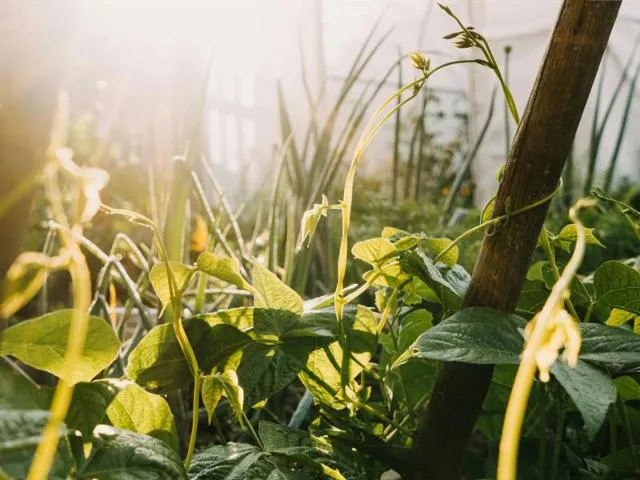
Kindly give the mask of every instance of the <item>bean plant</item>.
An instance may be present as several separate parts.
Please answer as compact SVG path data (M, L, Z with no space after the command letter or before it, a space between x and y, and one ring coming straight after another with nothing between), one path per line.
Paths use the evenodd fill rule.
M138 212L102 204L99 195L109 176L102 170L78 166L65 147L64 101L42 182L51 213L47 226L53 239L43 252L23 252L9 271L0 310L3 318L11 318L40 291L51 271L66 270L71 276L73 305L27 320L11 322L0 338L0 478L153 479L370 479L392 470L401 476L410 476L411 450L420 410L427 404L442 361L497 365L476 429L479 447L472 447L463 469L467 478L632 478L638 471L640 335L640 258L607 261L591 272L578 272L583 256L604 247L594 230L583 225L580 211L598 208L607 215L620 215L638 236L640 211L600 191L579 201L569 210L570 222L557 231L543 229L515 313L462 305L471 275L459 264L461 240L477 233L498 229L513 217L552 200L552 195L524 208L492 218L492 200L485 208L479 224L454 239L386 226L378 236L349 245L349 226L358 162L380 128L419 93L431 76L453 64L474 64L493 70L514 124L520 121L515 102L486 39L443 6L460 29L445 38L479 56L435 66L419 52L409 56L419 76L387 99L365 125L346 176L342 198L334 203L318 192L321 200L302 215L297 250L305 249L324 216L340 215L341 231L335 291L307 300L287 284L294 266L281 267L274 256L266 263L253 258L227 205L229 228L224 230L207 199L195 168L187 172L203 215L196 221L194 262L176 260L166 243L175 236ZM83 226L96 215L125 219L146 233L146 243L136 243L124 234L117 235L110 251L103 251L83 234ZM294 412L284 420L269 410L273 400L303 386ZM350 261L366 267L359 285L345 285L345 271ZM95 257L102 265L93 286L85 255ZM47 383L40 372L51 374L58 382ZM362 300L366 292L375 299L373 306ZM218 441L209 441L203 433L212 431ZM224 426L234 424L232 435Z

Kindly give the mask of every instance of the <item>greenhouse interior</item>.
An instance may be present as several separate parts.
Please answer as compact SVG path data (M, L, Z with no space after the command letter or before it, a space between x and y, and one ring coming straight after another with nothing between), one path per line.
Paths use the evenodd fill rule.
M640 480L640 135L633 122L640 119L640 4L635 0L272 0L8 0L0 3L0 426L0 479L5 480L317 480Z

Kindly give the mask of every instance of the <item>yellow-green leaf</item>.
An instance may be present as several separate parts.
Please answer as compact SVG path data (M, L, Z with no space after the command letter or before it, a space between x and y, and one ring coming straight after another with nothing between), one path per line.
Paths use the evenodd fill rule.
M138 385L132 382L117 393L107 408L106 413L112 425L118 428L148 435L163 441L177 451L178 447L178 441L174 419L168 404L163 397L146 391Z
M568 224L562 228L558 235L554 239L554 243L560 248L568 252L570 251L571 247L577 240L577 230L575 224ZM585 228L585 240L588 245L595 245L604 249L605 247L594 234L594 228Z
M453 241L447 238L426 238L422 240L424 246L437 256L443 251L451 245ZM439 260L449 266L453 266L458 263L459 251L458 246L454 246L442 256Z
M65 354L71 325L73 309L66 309L53 312L40 317L19 323L5 330L0 341L0 355L12 355L29 365L35 368L46 371L73 384L82 381L89 381L116 359L120 345L120 341L111 327L103 318L91 316L87 319L88 327L85 345L82 353L78 361L74 366L72 373L65 375Z
M163 262L157 264L152 267L149 276L150 281L157 295L161 302L163 309L170 304L172 300L168 274L165 262ZM178 289L181 290L184 288L185 284L190 278L192 273L191 269L187 266L178 262L169 261L169 264L174 276Z
M254 266L252 275L253 279L254 295L254 302L255 306L264 308L289 311L302 316L304 309L304 304L302 298L292 289L283 282L274 274L261 265L256 263Z
M606 324L610 326L619 326L624 324L632 320L638 316L635 313L626 311L621 309L613 308L610 313L609 317L606 321Z
M230 284L234 285L240 288L247 288L247 284L240 272L238 261L228 257L223 257L211 252L203 252L198 256L197 263L197 268L201 271Z
M386 260L390 258L395 254L396 250L391 242L384 238L372 238L354 244L352 248L352 254L357 258L369 264L375 264L384 259Z

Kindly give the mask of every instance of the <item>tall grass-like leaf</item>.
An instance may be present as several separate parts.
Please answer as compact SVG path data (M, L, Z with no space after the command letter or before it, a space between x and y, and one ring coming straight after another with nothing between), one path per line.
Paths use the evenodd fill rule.
M639 46L640 46L640 36L637 36L634 43L634 47L626 62L621 75L618 81L608 104L602 120L598 124L599 111L603 93L602 93L605 75L604 68L599 83L591 135L591 143L589 151L589 161L583 191L584 195L588 195L592 189L594 180L598 154L603 134L610 118L614 106L622 90L624 83L629 78L629 72Z
M392 202L395 204L397 200L397 192L399 172L400 154L401 124L401 108L396 110L394 130L393 147L392 185ZM398 80L396 88L397 90L401 89L403 84L402 71L402 64L398 63L397 70L398 68ZM398 47L398 57L402 58L400 47ZM398 97L396 104L397 105L402 101Z
M631 109L636 93L636 86L640 73L640 63L639 63L630 82L629 89L618 133L614 150L611 157L609 165L606 172L604 187L605 192L608 192L610 189L618 159L622 144L625 135Z
M301 161L293 135L289 114L280 83L278 83L277 88L278 104L278 108L280 120L280 127L283 146L283 151L289 160L287 163L287 172L291 188L298 193L305 191L306 180L303 171L303 167Z

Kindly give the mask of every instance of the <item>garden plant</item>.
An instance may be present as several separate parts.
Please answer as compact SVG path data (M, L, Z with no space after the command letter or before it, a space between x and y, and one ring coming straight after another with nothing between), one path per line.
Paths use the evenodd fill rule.
M105 170L76 163L69 144L69 101L60 94L44 169L0 200L0 218L9 214L28 191L39 185L48 211L44 249L18 253L3 279L0 319L5 324L0 336L0 479L348 479L573 479L638 478L640 467L640 211L633 198L619 198L593 185L545 225L549 205L563 195L563 168L621 2L615 1L565 0L526 111L521 115L487 38L442 4L439 9L456 30L445 38L470 56L436 66L419 51L408 55L416 78L396 91L369 117L364 116L372 100L359 99L337 141L332 130L343 100L367 60L363 48L315 145L308 137L298 150L282 92L278 92L282 133L275 184L262 223L268 238L259 246L259 225L247 234L241 216L233 211L212 171L198 157L199 121L183 157L177 157L165 215L161 220L100 197L110 178ZM481 211L477 224L452 237L386 225L371 238L351 241L359 162L375 135L417 96L440 70L459 64L491 70L498 86L493 102L504 101L516 133L498 177L499 189ZM605 218L627 234L632 255L594 263L610 246L591 223ZM105 250L90 237L91 224L97 220L126 224ZM47 289L52 277L64 274L71 290L65 308L49 308ZM471 147L438 217L446 218L478 145ZM336 280L323 295L309 295L322 262L333 262L327 277ZM484 237L472 272L460 264L469 239ZM23 318L33 302L42 306L41 316ZM346 173L340 199L333 181ZM354 152L345 172L340 168L351 146ZM335 250L321 245L333 231ZM207 188L212 186L219 204L212 204Z

